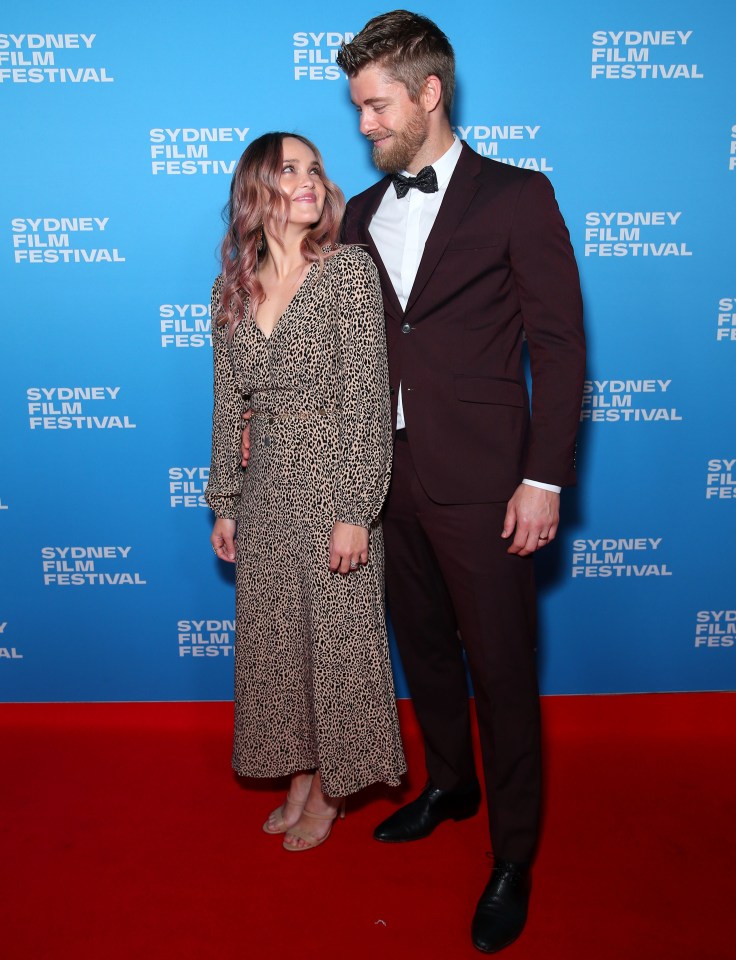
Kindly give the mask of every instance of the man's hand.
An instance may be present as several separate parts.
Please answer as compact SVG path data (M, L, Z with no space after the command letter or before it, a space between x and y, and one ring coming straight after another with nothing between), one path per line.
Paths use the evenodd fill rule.
M522 483L517 488L508 504L501 538L507 539L513 535L513 540L507 552L521 556L528 556L553 540L558 532L560 494L545 489Z
M347 574L357 569L359 565L365 565L368 561L368 531L365 527L357 526L338 521L333 526L329 543L329 570L334 573Z
M235 543L236 521L224 518L217 518L214 524L211 536L211 542L215 553L218 558L235 564L236 558L236 548Z
M241 441L241 463L244 468L247 467L250 455L250 421L252 413L249 409L243 413L243 425Z

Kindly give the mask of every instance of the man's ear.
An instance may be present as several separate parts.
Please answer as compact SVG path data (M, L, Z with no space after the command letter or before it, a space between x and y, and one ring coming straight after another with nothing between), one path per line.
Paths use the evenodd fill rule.
M442 83L439 77L435 75L429 75L425 80L420 93L420 103L427 112L432 112L442 103Z

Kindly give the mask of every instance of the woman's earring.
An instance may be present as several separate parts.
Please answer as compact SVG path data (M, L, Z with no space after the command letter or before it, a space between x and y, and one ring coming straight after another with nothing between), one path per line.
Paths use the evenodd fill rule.
M265 240L262 226L259 226L256 235L256 250L258 254L262 254L265 250Z

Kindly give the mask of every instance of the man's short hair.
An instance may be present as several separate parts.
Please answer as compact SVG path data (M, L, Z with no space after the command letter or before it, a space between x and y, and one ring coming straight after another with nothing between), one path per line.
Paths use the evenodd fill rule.
M443 105L449 117L455 86L455 59L453 49L446 35L427 17L404 10L396 10L372 18L350 43L343 43L337 57L337 63L348 77L355 77L365 66L377 64L394 80L403 83L411 100L417 103L427 76L436 75L441 80Z

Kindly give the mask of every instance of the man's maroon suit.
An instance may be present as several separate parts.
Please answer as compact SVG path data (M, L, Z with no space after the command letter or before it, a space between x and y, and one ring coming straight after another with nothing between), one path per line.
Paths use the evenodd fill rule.
M408 442L396 441L394 471L384 518L388 604L412 697L424 733L428 771L433 785L451 791L474 781L463 651L467 654L479 721L493 847L496 857L518 862L531 861L537 835L541 786L539 720L535 654L535 599L531 559L509 554L501 533L507 502L523 478L561 486L574 483L574 453L584 371L584 343L579 279L572 249L549 182L543 175L482 158L464 145L428 239L406 309L402 309L368 228L390 181L385 178L349 202L344 227L345 242L366 244L381 274L386 320L390 379L394 413L400 383ZM532 377L531 417L522 361L523 336L527 339Z

